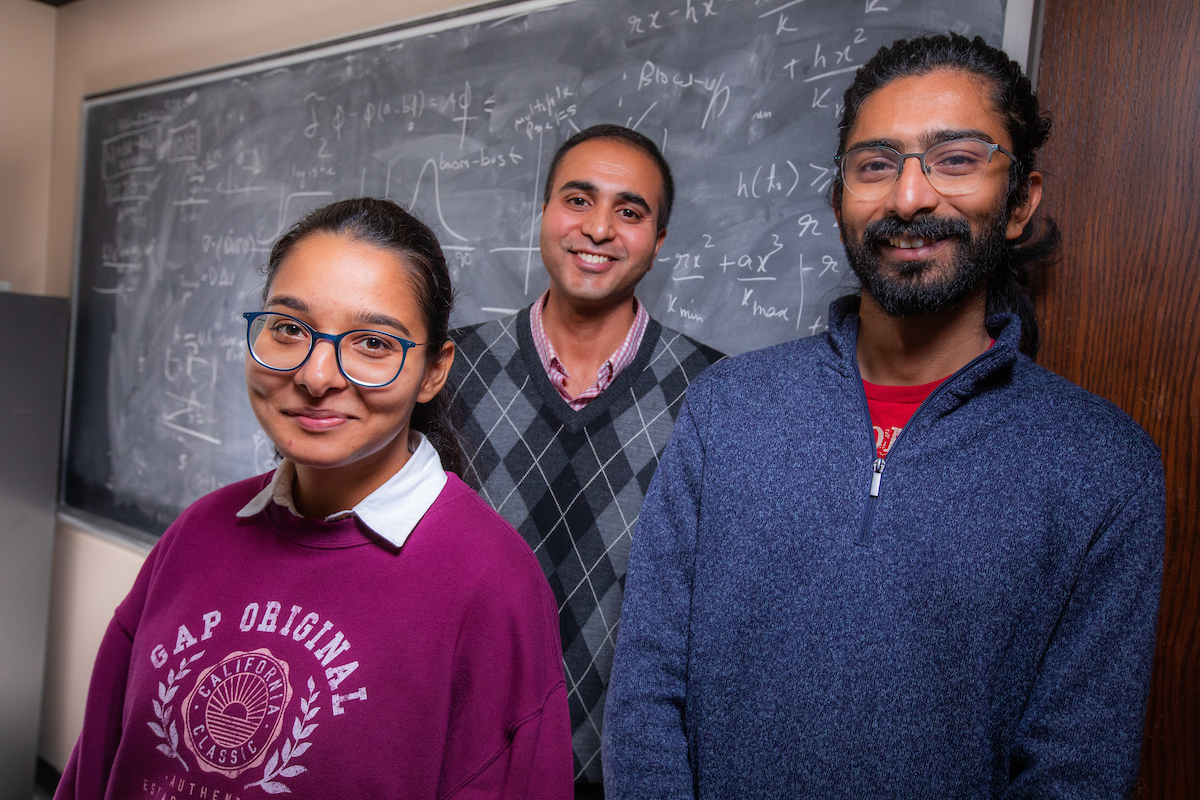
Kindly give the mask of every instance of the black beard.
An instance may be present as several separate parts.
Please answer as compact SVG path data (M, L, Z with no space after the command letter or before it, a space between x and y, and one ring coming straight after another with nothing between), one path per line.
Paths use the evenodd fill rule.
M923 216L907 223L894 217L876 220L865 228L860 238L847 237L845 248L848 261L863 288L886 314L896 317L935 312L953 306L971 294L1002 262L1006 254L1007 217L1003 206L985 220L978 235L973 234L970 224L963 218ZM959 240L948 274L935 278L927 278L927 272L934 267L930 261L900 262L892 272L884 274L877 247L900 235L934 241L956 236Z

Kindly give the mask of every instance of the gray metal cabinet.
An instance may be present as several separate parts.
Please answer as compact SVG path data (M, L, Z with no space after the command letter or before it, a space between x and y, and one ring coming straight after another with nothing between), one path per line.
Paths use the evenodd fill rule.
M0 800L28 800L32 796L42 695L55 513L57 502L69 318L68 303L66 299L0 292Z

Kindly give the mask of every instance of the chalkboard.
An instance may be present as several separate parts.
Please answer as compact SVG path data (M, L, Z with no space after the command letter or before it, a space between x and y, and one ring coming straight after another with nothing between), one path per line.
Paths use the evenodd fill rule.
M259 308L263 265L273 240L301 214L331 200L362 194L389 197L409 206L439 233L459 292L454 324L476 323L526 306L548 285L537 250L542 185L553 150L575 131L600 122L626 123L659 142L675 173L678 196L665 245L638 292L655 319L732 354L824 330L827 302L853 287L827 201L841 97L857 65L898 37L934 30L954 30L1000 44L1005 20L1004 0L544 0L492 5L209 73L86 100L72 384L63 498L67 505L155 534L205 492L272 467L274 451L252 417L244 386L244 311Z

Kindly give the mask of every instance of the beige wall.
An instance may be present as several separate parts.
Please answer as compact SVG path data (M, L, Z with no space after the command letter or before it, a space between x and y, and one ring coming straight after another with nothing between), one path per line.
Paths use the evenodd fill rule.
M55 39L55 10L50 6L30 0L0 0L0 281L8 283L13 291L35 294L46 294L45 248L48 233Z
M53 106L53 148L42 166L32 170L34 189L24 195L27 201L40 187L41 229L30 235L30 278L17 289L66 296L70 293L73 264L81 105L86 95L199 70L462 6L462 0L131 0L77 0L57 10L28 0L0 0L0 81L7 80L16 68L8 66L9 8L18 9L27 33L13 38L40 36L39 19L49 32L35 48L43 53L45 78L36 98L46 109L39 131L44 138L49 129L51 99ZM61 770L80 729L90 667L113 609L128 590L145 556L144 549L112 540L69 521L60 521L57 530L45 693L40 750L42 757ZM0 182L7 182L3 164L21 152L5 128L0 126ZM0 246L5 240L6 199L0 197ZM0 99L7 98L8 85L0 82ZM4 266L0 263L0 280L7 280Z

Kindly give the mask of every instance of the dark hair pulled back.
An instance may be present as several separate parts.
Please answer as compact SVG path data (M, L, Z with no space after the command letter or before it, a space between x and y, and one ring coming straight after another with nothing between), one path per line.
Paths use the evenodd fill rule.
M427 334L425 346L430 359L440 357L441 349L448 338L449 322L454 300L448 267L436 236L430 228L396 203L384 199L360 197L339 201L320 207L298 221L277 240L273 247L265 269L266 279L263 291L263 302L267 300L269 289L282 263L300 242L315 234L332 234L379 248L399 256L408 267ZM416 404L411 419L411 427L425 435L438 452L445 468L462 476L467 462L451 417L449 394L443 390L428 402Z
M1036 154L1049 138L1051 122L1048 114L1041 109L1030 82L1016 62L978 36L972 39L953 33L932 34L895 42L881 49L859 69L844 96L844 110L839 126L838 155L843 154L863 103L873 93L898 78L923 75L938 70L958 71L977 78L986 86L991 104L1002 118L1016 158L1010 166L1007 207L1009 214L1027 200L1030 174L1037 168ZM1028 224L1020 237L1007 243L1005 259L989 277L987 293L987 315L1008 311L1018 315L1022 328L1021 351L1035 358L1041 342L1031 293L1036 275L1055 263L1060 238L1057 226L1051 219L1043 217ZM840 208L843 188L839 177L833 184L831 198L835 208Z

